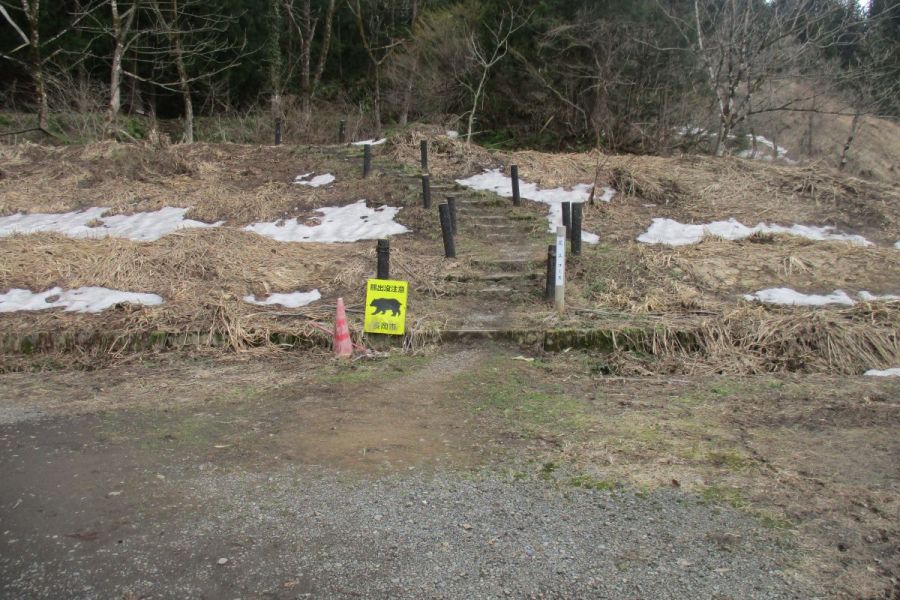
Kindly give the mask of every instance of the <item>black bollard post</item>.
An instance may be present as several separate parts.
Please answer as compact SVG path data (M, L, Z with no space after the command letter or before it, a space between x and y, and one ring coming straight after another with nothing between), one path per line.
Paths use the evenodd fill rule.
M431 192L430 183L430 177L427 175L423 175L422 178L423 205L425 209L430 209L432 204Z
M513 206L520 206L521 202L519 186L518 171L518 165L511 165L510 169L511 173L511 179L513 199Z
M582 230L582 213L583 205L580 203L574 203L571 207L571 253L574 255L581 255Z
M386 239L379 239L377 242L376 252L377 256L377 279L390 279L390 241Z
M456 205L455 198L447 196L447 204L449 208L452 232L455 236L458 232L457 213L457 209Z
M556 250L555 243L548 246L547 270L545 298L549 301L553 301L555 297L555 286Z
M561 202L562 218L562 225L568 229L571 224L571 202Z
M280 145L282 142L282 120L279 116L275 120L275 145Z
M424 173L428 173L428 141L424 139L420 141L421 164L422 172Z
M371 153L371 144L365 144L364 147L363 173L363 178L367 178L369 176L371 169L372 156Z
M343 144L345 141L346 124L346 120L340 120L339 127L338 143Z
M456 258L455 246L453 236L450 215L450 207L446 204L441 204L439 207L439 214L445 252L445 257L450 258Z

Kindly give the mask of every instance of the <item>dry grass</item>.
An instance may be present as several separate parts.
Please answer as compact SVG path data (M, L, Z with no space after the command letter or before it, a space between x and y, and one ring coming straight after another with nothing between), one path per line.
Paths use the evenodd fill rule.
M617 335L616 344L620 351L609 359L617 373L645 375L660 373L677 373L693 375L726 374L752 374L786 372L823 373L858 375L871 368L886 368L900 363L900 306L893 304L863 305L841 310L781 310L747 304L725 310L720 314L691 321L676 317L657 316L640 328L622 328Z
M635 243L615 247L585 248L583 257L573 262L571 270L573 298L583 298L593 305L612 307L634 313L704 309L713 309L724 304L730 304L746 294L773 287L789 287L805 293L830 293L840 288L852 294L865 290L877 295L899 293L900 255L894 248L862 247L840 242L816 242L791 236L754 236L745 240L731 241L709 238L698 244L679 247L651 246Z
M309 149L287 146L210 145L206 144L174 145L159 141L129 144L106 142L84 146L50 147L24 143L14 146L0 146L0 169L9 174L0 180L0 214L19 212L65 212L95 206L109 207L111 215L157 210L165 206L189 207L188 217L208 222L224 220L233 225L310 214L313 208L346 204L364 198L375 204L396 201L399 194L392 185L373 186L361 179L356 148L329 148ZM322 188L291 185L295 176L309 172L331 172L338 178L335 184Z
M166 303L156 307L133 307L124 305L93 316L56 310L2 315L3 330L12 337L37 335L46 332L76 332L86 339L117 334L126 343L130 338L155 331L202 332L233 350L271 342L281 334L314 341L324 335L311 321L320 321L328 328L333 318L334 304L328 300L342 295L350 308L355 330L360 330L359 316L364 300L364 280L374 275L375 255L373 243L339 244L286 244L235 229L184 230L148 244L114 239L91 240L72 239L54 234L7 237L0 246L0 289L23 288L42 291L56 285L68 289L83 286L100 286L123 290L158 293ZM425 298L437 288L445 267L443 260L414 243L393 252L392 260L395 274L409 279L415 291ZM299 309L254 306L243 301L244 296L254 294L259 299L272 292L288 292L318 288L327 300ZM118 347L114 344L104 350L115 353Z
M457 177L499 166L518 165L521 178L544 187L571 186L582 182L611 187L620 192L610 205L599 203L586 211L584 225L587 230L600 232L616 242L632 239L647 227L651 217L667 217L686 222L705 222L733 217L750 226L762 221L786 224L834 225L843 230L862 233L874 241L892 244L900 238L900 184L897 180L882 182L859 179L820 164L793 166L737 158L691 155L672 157L625 155L606 155L597 151L585 153L548 153L529 151L510 153L491 153L477 146L467 147L463 141L446 139L437 129L415 128L392 140L394 158L410 166L419 165L419 140L427 138L431 141L430 165L433 172L443 176Z
M843 289L851 293L866 290L875 294L900 293L900 253L893 248L863 247L841 242L826 243L807 240L791 236L754 236L745 240L735 242L713 239L704 240L701 244L671 249L644 247L642 254L648 257L653 256L657 262L668 258L671 265L684 273L684 280L706 293L726 298L744 294L771 287L789 287L805 292L829 293L837 289Z
M503 163L486 149L474 143L469 145L461 138L452 139L446 136L445 130L439 127L419 125L410 128L390 139L391 158L410 167L420 168L420 143L423 139L429 141L429 171L432 175L447 178L458 178L499 166Z

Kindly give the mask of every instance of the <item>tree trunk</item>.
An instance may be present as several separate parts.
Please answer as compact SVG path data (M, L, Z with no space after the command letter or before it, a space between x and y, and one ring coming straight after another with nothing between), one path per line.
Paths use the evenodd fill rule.
M122 63L125 51L125 40L127 32L134 14L134 7L131 8L127 19L123 22L123 17L118 10L117 0L109 0L112 16L112 28L114 43L110 80L110 95L107 109L106 122L104 130L107 137L112 137L115 133L115 123L121 107L121 85L123 70Z
M399 118L399 124L405 127L408 123L412 100L412 94L414 81L418 73L418 51L416 51L413 60L413 65L405 86L402 107L402 111Z
M375 66L374 89L374 115L376 131L376 135L380 136L382 131L381 110L381 81L380 66L376 64Z
M413 85L418 72L419 54L419 49L413 36L414 51L412 57L413 63L405 85L401 112L399 120L401 126L406 126L408 123L409 114L411 106ZM410 35L414 36L414 30L418 14L418 4L417 0L413 0L411 8Z
M190 144L194 142L194 116L189 79L183 56L183 50L180 39L176 33L174 35L173 45L174 43L176 68L179 76L179 85L183 99L184 111L183 138L184 142Z
M714 146L713 146L711 154L714 156L719 156L723 138L726 134L725 130L726 130L724 121L720 120L719 130L715 138Z
M302 26L303 38L301 42L301 107L304 123L304 127L308 124L311 118L311 101L313 93L311 82L311 58L314 30L312 22L311 5L311 0L304 0L302 7Z
M271 96L272 119L282 117L281 87L281 79L282 57L280 44L281 18L279 0L271 0L269 8L268 25L269 81Z
M466 141L467 145L471 143L475 119L475 116L479 100L483 91L489 69L485 68L482 74L479 84L474 93L472 107L468 119Z
M122 56L124 52L124 45L121 41L117 39L115 44L112 61L110 85L110 96L107 111L105 132L108 137L114 135L115 123L121 107L121 89L122 67Z
M808 120L805 143L807 157L811 159L813 154L813 139L814 133L815 119L814 121L815 113L811 111L808 116ZM813 105L813 109L815 109L815 105Z
M861 113L855 113L852 120L849 132L841 153L839 166L839 170L843 171L848 161L848 154L852 144L856 136L861 118Z
M34 84L39 127L46 130L48 123L48 103L46 91L46 82L43 70L43 63L40 50L40 33L39 22L40 0L34 0L26 12L29 25L29 54L31 65L31 74Z
M40 128L46 130L48 126L48 116L49 110L46 89L46 85L43 70L39 64L33 74L36 96L38 115L38 123Z

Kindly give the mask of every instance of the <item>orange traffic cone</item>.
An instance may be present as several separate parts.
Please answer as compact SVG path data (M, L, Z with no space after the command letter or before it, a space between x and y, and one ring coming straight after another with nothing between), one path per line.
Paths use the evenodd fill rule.
M349 330L346 318L344 303L342 298L338 298L335 322L335 327L333 339L333 347L335 355L339 357L352 357L352 344Z

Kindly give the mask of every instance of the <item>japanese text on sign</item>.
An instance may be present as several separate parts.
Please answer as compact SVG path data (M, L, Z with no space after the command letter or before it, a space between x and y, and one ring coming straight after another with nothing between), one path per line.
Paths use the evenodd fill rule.
M366 311L364 329L367 333L378 333L392 335L403 335L405 331L405 322L407 306L408 288L408 282L391 280L370 279L367 283L366 304Z

